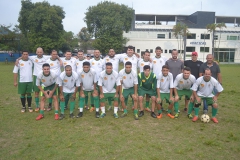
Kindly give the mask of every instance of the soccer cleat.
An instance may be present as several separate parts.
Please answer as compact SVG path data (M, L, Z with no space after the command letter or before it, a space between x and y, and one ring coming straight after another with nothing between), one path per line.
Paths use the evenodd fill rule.
M83 112L79 112L77 116L77 118L79 118L83 116Z
M218 121L216 117L214 117L211 119L214 123L218 123Z
M52 106L48 106L47 111L51 111L52 110Z
M22 107L21 112L22 113L26 112L26 108L24 107Z
M160 119L162 118L162 114L160 114L162 113L158 114L157 118Z
M112 106L109 106L107 110L109 111L112 110Z
M55 114L55 120L58 120L59 119L59 115L57 114Z
M175 117L169 113L166 115L172 119Z
M64 110L67 110L69 108L66 106L64 106Z
M36 119L36 120L40 120L45 117L41 114L39 114L39 115Z
M89 110L89 107L86 105L84 108L88 110Z
M176 113L174 117L175 118L177 119L179 117L179 113Z
M106 113L101 113L100 116L100 118L104 118L106 115Z
M96 112L96 116L95 114L96 118L97 118L101 117L100 116L99 112Z
M135 120L139 120L139 119L138 116L139 118L138 114L135 114L134 117Z
M150 108L146 107L148 108L145 108L145 111L150 112L151 112Z
M178 110L178 113L180 113L180 110Z
M114 118L119 118L118 114L116 113L113 114Z
M184 108L184 112L187 112L187 108Z
M92 106L89 111L92 112L95 110L94 106L93 108Z
M140 111L138 116L141 117L144 115L144 111Z
M40 109L39 108L35 108L35 112L39 112Z
M69 118L75 118L74 114L72 112L69 116Z
M153 118L157 118L156 114L153 112L151 112L151 115Z
M31 114L33 111L32 107L28 107L28 110Z
M189 119L192 119L194 117L190 114L187 115Z
M65 118L64 114L60 114L59 119L59 120L63 120L61 119Z
M198 116L194 116L192 120L194 122L196 122L198 120Z
M121 116L122 119L124 117L127 116L127 113L123 113Z

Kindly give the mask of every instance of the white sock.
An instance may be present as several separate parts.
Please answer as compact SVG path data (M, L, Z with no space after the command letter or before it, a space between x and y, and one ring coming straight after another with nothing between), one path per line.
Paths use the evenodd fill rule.
M80 108L79 111L82 112L83 112L83 108Z
M96 112L99 112L99 108L96 108Z
M101 107L102 114L103 113L105 113L105 106Z
M118 110L118 107L114 107L114 113L116 114Z

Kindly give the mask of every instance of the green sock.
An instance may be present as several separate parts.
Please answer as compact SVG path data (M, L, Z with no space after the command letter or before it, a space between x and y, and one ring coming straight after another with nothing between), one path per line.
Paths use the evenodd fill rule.
M218 109L213 107L212 108L212 117L215 117L217 113Z
M127 109L124 109L124 113L127 113L128 112Z
M85 106L89 105L88 104L88 96L89 95L85 96Z
M167 111L170 115L171 111L169 108Z
M60 102L60 106L61 114L65 114L64 113L65 102L61 101Z
M199 111L199 107L194 107L195 115L196 116L198 117Z
M52 103L52 98L49 98L48 101L50 103Z
M65 106L67 106L69 101L69 95L65 96L64 95L65 101Z
M86 100L84 97L80 97L79 106L79 108L83 108L84 106L84 101Z
M55 114L58 114L58 110L55 110Z
M91 96L91 100L90 98L91 104L92 108L94 104L94 99L92 95Z
M178 113L179 107L179 102L175 102L174 105L174 109L175 113Z
M136 109L134 109L134 115L138 113L138 110Z
M132 98L132 107L134 105L134 101L132 97L131 100Z
M36 108L39 108L39 97L35 97Z
M158 113L161 114L162 112L161 108L159 111L158 109Z
M44 115L44 110L40 110L40 114Z
M73 113L75 106L75 101L71 101L70 104L70 114Z
M108 102L109 106L112 106L112 103L111 98L108 98Z
M128 100L128 97L124 99L124 102L127 107Z
M190 102L188 106L188 114L191 114L193 109L194 103L192 102Z
M149 103L151 102L147 101L146 102L146 108L149 108Z
M99 108L99 104L100 106L99 101L99 97L97 96L92 98L94 99L94 104L95 108Z

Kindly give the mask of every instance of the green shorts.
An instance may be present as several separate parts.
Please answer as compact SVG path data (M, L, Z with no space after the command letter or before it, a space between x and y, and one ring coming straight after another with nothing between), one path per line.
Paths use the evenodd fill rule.
M50 91L54 89L55 85L55 83L51 85L43 88L44 92L45 91L49 90ZM54 95L52 96L57 95L57 87L53 94ZM43 96L45 95L41 93L41 96Z
M214 102L212 97L199 97L203 100L206 100L207 105L211 105L217 102ZM197 101L196 100L196 102L197 102Z
M166 99L166 103L172 103L172 101L170 99L170 93L160 93L161 100L164 101L162 100Z
M134 94L134 88L133 87L128 89L123 89L122 94L124 98L128 98L128 96L130 96Z
M181 98L184 94L186 98L188 100L190 100L190 98L192 94L192 90L177 90L179 98L180 101L181 99Z
M67 93L63 92L63 94L65 101L67 100L74 101L76 100L72 98L73 93Z
M36 84L37 75L36 77L34 74L33 79L33 88L32 88L34 92L40 92L40 91L37 85Z
M21 94L32 93L32 89L33 83L31 82L19 82L18 85L18 94Z
M118 101L119 98L117 97L115 97L115 93L102 93L104 94L104 98L100 99L100 102L106 102L104 101L108 100L108 98L112 101Z
M138 96L143 96L144 97L147 93L150 97L155 96L156 96L156 91L152 89L150 90L144 90L140 88L138 88Z
M89 95L89 92L91 96L93 93L93 91L84 91L84 95L87 96Z

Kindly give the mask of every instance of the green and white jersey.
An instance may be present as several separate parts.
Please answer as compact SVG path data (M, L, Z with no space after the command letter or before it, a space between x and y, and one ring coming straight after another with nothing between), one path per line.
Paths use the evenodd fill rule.
M137 73L132 70L130 73L126 73L124 68L123 70L122 68L122 71L121 69L119 73L118 77L119 75L119 80L122 81L122 88L124 89L128 89L133 87L135 87L133 86L138 84L138 78Z
M165 76L161 73L159 74L157 82L157 88L160 88L160 93L170 93L170 88L173 88L173 77L172 73L169 72L167 76Z
M16 65L14 66L13 73L18 73L18 77L19 75L18 80L20 82L32 82L32 74L33 64L31 60L29 59L25 61L21 59L20 61L19 59L19 62L17 66Z
M92 91L94 88L94 83L98 83L96 82L98 81L96 72L91 68L90 69L88 72L85 72L82 70L78 72L78 76L80 77L80 83L82 83L83 90L86 91Z
M56 83L58 77L57 74L53 73L55 72L50 71L50 74L47 76L44 75L42 70L37 76L36 82L36 86L42 86L47 87L53 85L55 83Z
M125 69L125 63L129 61L132 63L132 70L136 72L137 73L138 64L139 60L139 58L138 58L134 55L131 57L130 57L126 54L121 54L121 62L123 62L124 66Z
M45 63L47 63L47 60L52 56L48 55L43 55L42 57L38 57L37 55L33 56L29 56L29 59L32 60L33 64L34 64L33 75L37 76L42 70L42 65Z
M121 58L121 54L117 54L113 57L106 56L103 60L104 60L104 64L108 63L106 62L111 62L113 66L113 70L117 72L119 71L119 63Z
M80 60L81 59L76 59L76 65L77 73L81 71L83 68L83 62L84 62L88 61L86 59Z
M63 71L60 75L57 81L57 83L58 85L63 87L63 92L66 93L73 93L75 92L75 88L80 86L80 81L77 73L73 71L72 70L72 74L71 76L67 76L65 71Z
M63 63L64 70L65 70L65 66L68 65L70 65L72 67L72 71L75 71L76 73L76 58L72 57L70 59L66 59L66 57L62 57L61 59Z
M162 66L165 65L165 64L167 60L167 58L163 56L159 57L161 58L154 57L152 60L152 66L153 74L154 72L157 77L160 75L160 74L162 70Z
M55 74L59 76L61 73L61 68L60 63L58 59L54 60L53 61L50 57L46 62L47 63L50 65L50 71L54 72Z
M116 93L116 86L120 86L121 85L120 81L118 77L118 73L117 72L113 70L111 74L107 74L105 70L101 72L99 77L98 84L100 86L102 86L103 92L104 93Z
M96 60L94 57L93 59L92 59L89 61L92 69L94 69L94 71L95 71L97 75L97 79L98 79L100 74L105 68L105 64L103 60L103 59Z
M195 77L191 74L190 75L188 79L184 79L183 77L183 73L179 74L178 74L174 81L174 85L173 83L174 88L178 89L176 90L181 90L185 89L189 90L196 81Z
M222 92L223 91L223 87L221 85L215 78L211 77L209 81L207 82L204 80L204 76L200 77L199 77L193 85L191 89L191 90L196 91L197 91L197 95L203 97L212 97L214 96L213 91L214 87L218 92Z
M143 68L145 65L149 65L151 70L152 70L152 63L149 61L145 61L142 59L141 59L138 64L138 68L140 69L140 73L145 71L143 69Z

